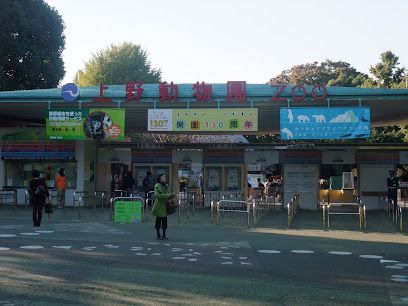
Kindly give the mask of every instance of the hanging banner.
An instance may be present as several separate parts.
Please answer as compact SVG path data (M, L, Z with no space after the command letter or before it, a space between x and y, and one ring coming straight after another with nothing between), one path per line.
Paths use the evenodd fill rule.
M118 141L124 140L125 118L125 110L121 109L93 109L77 110L50 110L46 119L46 131L48 139L57 140L95 140Z
M252 132L258 130L258 109L254 108L237 108L215 109L148 109L148 131L188 132Z
M362 107L349 108L345 107L328 107L324 108L280 108L280 131L281 139L285 140L296 139L342 139L365 138L370 137L370 109Z

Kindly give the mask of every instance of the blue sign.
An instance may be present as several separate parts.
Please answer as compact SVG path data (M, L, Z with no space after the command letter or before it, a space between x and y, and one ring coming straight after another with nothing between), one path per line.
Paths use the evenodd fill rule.
M70 102L74 102L79 96L80 91L78 86L74 83L68 83L64 85L63 85L61 89L61 96L64 101Z
M370 108L360 107L351 108L345 107L324 107L320 108L280 108L280 131L281 139L285 140L296 139L343 139L366 138L370 137Z

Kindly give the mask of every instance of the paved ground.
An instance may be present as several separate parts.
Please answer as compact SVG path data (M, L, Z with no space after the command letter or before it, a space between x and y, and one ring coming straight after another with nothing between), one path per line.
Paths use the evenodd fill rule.
M90 211L84 211L79 222L77 212L69 211L64 215L57 208L50 219L45 218L41 229L31 227L29 210L20 208L16 210L0 208L0 306L9 305L408 305L408 236L397 232L395 226L389 223L386 216L381 213L369 213L367 231L360 231L355 218L347 216L333 218L331 230L322 229L319 213L301 212L297 215L292 229L286 229L286 213L279 211L264 217L256 227L249 228L245 227L245 216L224 217L219 225L211 224L209 211L201 211L188 219L184 217L180 226L174 216L170 218L169 241L156 241L151 219L145 224L114 224L110 222L107 212L98 211L95 215Z

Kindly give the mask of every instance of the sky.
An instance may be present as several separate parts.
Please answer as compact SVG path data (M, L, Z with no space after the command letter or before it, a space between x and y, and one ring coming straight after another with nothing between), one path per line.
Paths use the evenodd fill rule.
M84 64L92 55L111 44L117 44L126 41L139 44L148 52L152 67L161 69L163 80L179 83L193 83L197 82L220 83L236 80L252 83L264 83L284 70L298 64L329 59L346 61L363 73L368 73L370 65L377 63L382 52L390 50L399 56L401 65L408 67L408 0L279 0L234 0L109 0L44 0L51 6L56 8L65 22L66 48L63 54L66 74L62 84L72 81L77 70L83 68Z

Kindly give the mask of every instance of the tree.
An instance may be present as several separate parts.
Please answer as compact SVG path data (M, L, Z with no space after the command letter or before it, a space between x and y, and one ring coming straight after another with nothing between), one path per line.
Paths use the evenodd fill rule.
M369 77L365 74L359 72L347 62L327 60L324 62L316 62L296 65L287 70L282 71L279 75L270 79L270 83L281 84L306 84L313 85L317 83L322 83L331 86L338 86L355 87L363 84Z
M94 86L101 83L115 85L124 84L128 81L140 81L144 83L158 83L161 79L161 73L160 69L155 69L151 68L151 64L148 60L148 56L146 51L142 49L140 45L136 45L132 43L125 42L119 45L111 45L107 48L99 52L88 61L83 69L77 72L75 77L74 82L80 86Z
M57 87L59 82L63 77L65 73L63 60L61 55L65 47L64 24L62 18L54 8L52 8L42 0L23 0L19 1L11 0L0 0L0 90L10 90L37 89Z
M385 51L380 56L380 62L375 65L370 67L370 72L374 75L375 79L372 83L373 87L398 88L404 86L405 84L404 76L405 72L405 67L399 67L400 63L398 61L400 58L390 51Z

